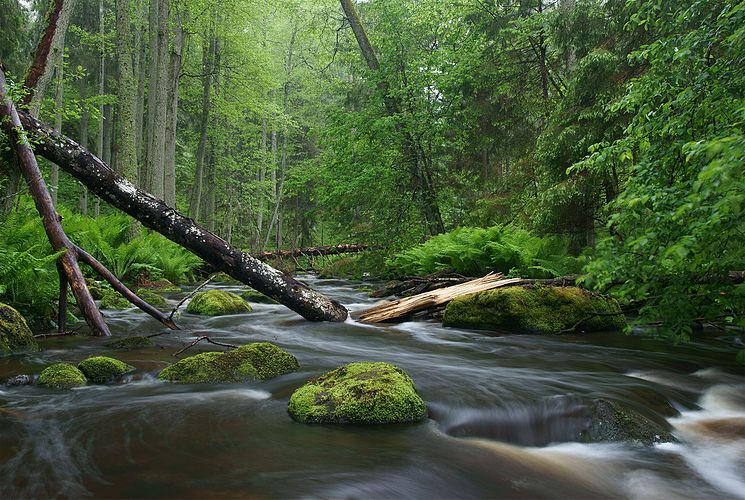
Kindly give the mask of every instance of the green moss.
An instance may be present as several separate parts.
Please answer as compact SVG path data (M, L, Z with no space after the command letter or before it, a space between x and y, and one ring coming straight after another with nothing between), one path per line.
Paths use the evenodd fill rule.
M384 252L367 252L350 256L345 256L337 258L321 268L318 272L319 277L324 278L337 278L357 280L387 277L387 271L386 260L387 256Z
M411 379L403 370L391 364L380 362L360 362L343 366L309 382L294 392L288 404L288 413L297 421L308 423L335 423L376 424L419 421L426 416L426 408Z
M151 305L157 308L165 308L167 305L165 298L158 294L148 289L142 288L138 288L135 292L139 297Z
M85 376L79 369L72 365L65 363L60 363L46 367L41 373L38 380L40 386L62 389L68 389L74 387L87 385L87 381Z
M86 279L86 284L94 300L101 300L107 292L113 291L108 283L94 280L89 278Z
M192 298L187 307L188 313L212 316L243 313L252 311L251 306L243 299L235 293L219 290L210 290L203 292L199 292Z
M274 304L279 303L275 300L253 289L249 289L241 293L240 297L245 300L249 302L257 303Z
M617 302L613 299L575 287L527 286L501 288L460 297L450 302L445 309L443 320L444 326L452 326L526 333L554 333L573 328L578 322L577 331L621 330L626 324Z
M134 306L130 302L125 299L122 295L112 289L105 289L103 297L100 304L100 308L105 309L109 309L118 310L127 309Z
M181 288L170 281L166 279L159 279L159 280L147 283L142 287L149 290L163 293L166 292L180 292Z
M79 362L78 368L85 376L90 381L97 384L103 384L108 383L129 372L135 370L135 368L123 362L116 359L104 356L97 356L88 358L80 363Z
M179 383L236 383L267 379L272 378L296 370L299 366L295 357L273 344L263 342L245 345L233 350L222 353L214 352L203 353L185 358L166 368L158 375L158 379Z
M25 351L37 351L39 347L34 338L25 320L21 314L13 308L0 302L0 354L6 354Z
M138 348L150 347L155 345L155 343L151 338L140 336L130 336L114 340L106 343L105 346L112 349L125 350L130 350Z

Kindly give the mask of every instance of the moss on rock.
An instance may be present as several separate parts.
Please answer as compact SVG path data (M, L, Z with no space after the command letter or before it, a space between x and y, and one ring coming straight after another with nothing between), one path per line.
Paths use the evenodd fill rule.
M249 302L257 303L274 304L279 303L275 300L253 289L249 289L241 293L240 297L245 300Z
M81 370L70 364L64 363L59 363L46 367L41 373L38 380L38 385L58 389L68 389L74 387L87 385L87 381L85 376Z
M244 284L224 272L217 272L210 276L211 281L216 282L233 285L240 285Z
M119 293L112 289L105 289L103 297L100 303L100 308L105 309L119 310L126 309L134 306Z
M594 401L590 411L590 418L588 427L580 433L580 441L593 443L600 442L608 442L631 441L650 446L659 443L677 441L673 435L661 424L652 421L636 411L622 406L617 403L603 399L599 399Z
M135 368L119 360L110 357L102 356L97 356L88 358L78 364L78 368L85 376L88 380L96 384L103 384L108 383L135 369Z
M21 314L13 308L0 302L0 355L25 351L37 351L39 347L34 338L25 320Z
M105 346L112 349L123 350L130 350L138 348L150 347L155 345L155 342L150 338L142 336L130 336L114 340L106 343Z
M153 306L157 308L165 308L167 305L165 298L158 294L148 289L140 288L135 291L135 294L148 303Z
M481 329L498 330L525 333L554 333L573 328L576 324L579 331L621 330L626 324L624 316L620 312L620 307L614 299L576 287L522 286L500 288L456 298L447 305L443 318L443 325Z
M187 313L212 316L243 313L252 311L251 306L243 299L235 293L216 289L198 293L192 298L187 307Z
M165 278L154 281L145 283L143 286L143 288L153 291L162 292L180 292L181 288Z
M97 300L101 300L107 292L111 292L113 291L108 283L94 280L90 278L86 278L86 284L90 292L93 299Z
M296 370L300 366L295 357L273 344L264 342L245 345L224 353L216 352L209 352L187 357L166 368L158 375L159 379L177 383L237 383L268 379Z
M310 381L292 394L288 406L288 413L297 421L308 423L332 423L377 424L419 421L426 416L426 406L418 394L411 378L399 367L384 362L360 362L348 364Z

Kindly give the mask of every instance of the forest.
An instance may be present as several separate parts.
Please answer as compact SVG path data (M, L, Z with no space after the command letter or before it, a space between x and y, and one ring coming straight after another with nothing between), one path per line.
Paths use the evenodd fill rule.
M575 400L547 403L552 396L575 394L592 415L638 409L657 446L672 446L704 480L691 486L696 496L723 495L742 498L742 435L717 474L690 465L696 442L714 456L723 450L692 438L677 424L696 408L714 412L700 398L744 383L745 334L745 1L718 0L0 0L0 354L21 351L0 362L0 379L43 386L47 369L76 370L61 387L135 380L222 384L269 379L248 398L281 397L294 421L319 424L435 420L444 435L481 438L530 447L568 441L555 418L577 431ZM130 451L130 465L109 464L73 463L70 482L49 472L36 444L4 432L17 411L0 387L0 445L17 454L0 452L0 484L21 496L149 496L152 487L158 496L303 496L294 481L253 484L150 480L116 491L102 485L121 470L136 473L142 450ZM627 373L614 389L582 378L561 389L535 374L532 404L517 388L496 398L519 401L523 423L496 424L482 411L493 403L456 370L466 358L444 359L443 366L471 395L454 397L435 384L421 356L440 355L434 339L486 348L472 333L513 343L500 359L510 368L534 363L514 354L522 349L557 350L562 373ZM489 483L477 468L464 496L640 496L632 486L593 482L589 475L563 480L550 455L525 475L528 488ZM317 405L350 377L366 378L371 373L412 388L411 414L376 400L375 417L327 415ZM392 483L340 479L332 489L311 489L310 496L423 496L425 486L396 475ZM116 374L100 375L78 358L118 348L98 336L129 342L121 359L105 358ZM369 463L345 457L325 472L360 474ZM25 322L32 336L20 351L12 346L13 321ZM272 475L290 464L261 465L253 454L242 470ZM640 495L674 496L682 491L660 479ZM695 395L662 380L656 370L686 378ZM23 457L40 461L44 477L18 471ZM302 385L294 372L317 376L345 361L358 361ZM376 344L362 338L370 323L385 333ZM473 352L467 358L485 378L490 371ZM583 426L580 442L617 441L598 437ZM464 407L477 419L463 424L453 412ZM736 425L745 426L745 401L737 402ZM70 422L58 438L72 443L76 432ZM158 385L129 388L165 397ZM180 365L204 355L209 368ZM422 451L437 456L439 441L428 440ZM513 428L538 419L541 431ZM214 451L213 460L227 464L230 453ZM63 410L35 409L53 420ZM408 434L399 441L415 447L416 435ZM295 338L304 327L315 340ZM181 448L168 441L157 453ZM507 451L490 449L507 464ZM19 407L36 405L20 395ZM239 449L263 444L242 440ZM178 476L176 464L163 477Z

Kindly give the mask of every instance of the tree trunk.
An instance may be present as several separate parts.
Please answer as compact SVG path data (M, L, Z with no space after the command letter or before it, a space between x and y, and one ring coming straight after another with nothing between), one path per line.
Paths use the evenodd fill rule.
M180 19L177 20L174 31L173 49L171 55L171 62L169 80L169 100L165 146L164 187L164 201L168 206L176 207L176 144L178 117L179 79L181 70L182 54L184 34Z
M155 110L152 134L151 149L148 155L148 167L147 165L149 190L155 197L163 199L164 194L164 187L165 143L168 101L169 75L168 53L169 45L169 32L168 28L169 10L169 0L161 0L158 8L157 45L157 80L155 102Z
M100 96L105 94L105 52L104 37L105 33L104 0L99 0L99 34L101 38L101 43L99 57L99 75L98 88ZM98 107L99 115L97 142L97 154L99 158L104 158L104 106L101 102ZM97 197L94 202L94 218L100 216L100 201Z
M317 321L345 321L348 312L342 305L314 291L291 277L286 276L255 258L230 245L226 241L207 231L193 221L137 187L116 173L101 161L67 137L58 137L48 128L25 113L20 113L23 125L32 138L38 153L57 164L111 204L142 222L145 226L157 231L234 278L277 300L307 319Z
M261 246L265 205L265 197L264 186L266 173L267 157L267 139L268 135L266 118L262 118L261 153L261 161L257 175L258 184L257 193L257 224L255 244L254 245L255 251L261 251Z
M200 120L200 136L196 156L196 164L194 184L190 201L189 214L195 219L199 218L202 198L204 171L204 164L208 135L210 100L212 68L212 64L216 41L214 34L205 38L202 48L202 68L203 72L202 83L202 110Z
M80 143L82 147L88 149L88 133L89 113L86 106L82 111L80 123ZM88 190L83 184L79 183L79 194L78 211L82 214L88 216Z
M75 247L64 232L60 223L60 218L53 205L52 200L21 124L19 117L11 100L7 97L5 77L0 69L0 98L2 102L0 109L0 115L7 116L10 120L0 120L19 160L19 166L28 185L38 211L41 216L45 231L54 251L67 250L60 258L61 284L68 282L78 305L87 323L95 335L106 336L110 333L86 285L84 277L79 267ZM64 309L65 303L63 300L61 309ZM53 140L55 132L51 132Z
M130 16L130 0L116 0L116 20L118 63L118 97L117 108L119 137L116 170L125 177L135 179L137 174L136 136L137 86L133 67L131 21Z
M61 43L61 49L57 57L55 85L55 123L54 127L56 132L62 134L62 115L63 93L64 61L64 40ZM53 206L57 206L59 183L59 167L53 163L50 166L50 193Z
M135 73L138 79L138 89L136 99L135 127L136 141L137 175L135 179L138 185L142 185L144 181L143 173L141 170L144 163L144 142L145 89L146 73L147 45L145 41L144 24L144 20L147 15L147 7L145 2L141 2L141 10L136 33L136 48Z
M150 168L152 160L153 148L155 115L157 111L158 64L158 43L159 39L158 34L159 12L160 0L150 0L148 18L148 34L149 38L148 49L149 53L147 79L147 119L145 139L144 157L142 165L140 184L146 190L151 190L150 182L151 178Z

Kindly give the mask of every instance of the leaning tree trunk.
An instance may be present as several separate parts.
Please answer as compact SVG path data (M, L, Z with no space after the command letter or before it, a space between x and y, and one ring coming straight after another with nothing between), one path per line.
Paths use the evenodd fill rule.
M225 241L196 224L192 219L186 217L116 173L98 158L67 137L54 135L50 129L26 113L20 112L20 117L24 127L33 140L37 153L57 163L61 168L86 185L93 192L114 206L134 217L147 227L157 231L232 277L249 285L264 294L277 300L307 319L317 321L345 321L348 311L339 303L329 299L290 277L232 246Z

